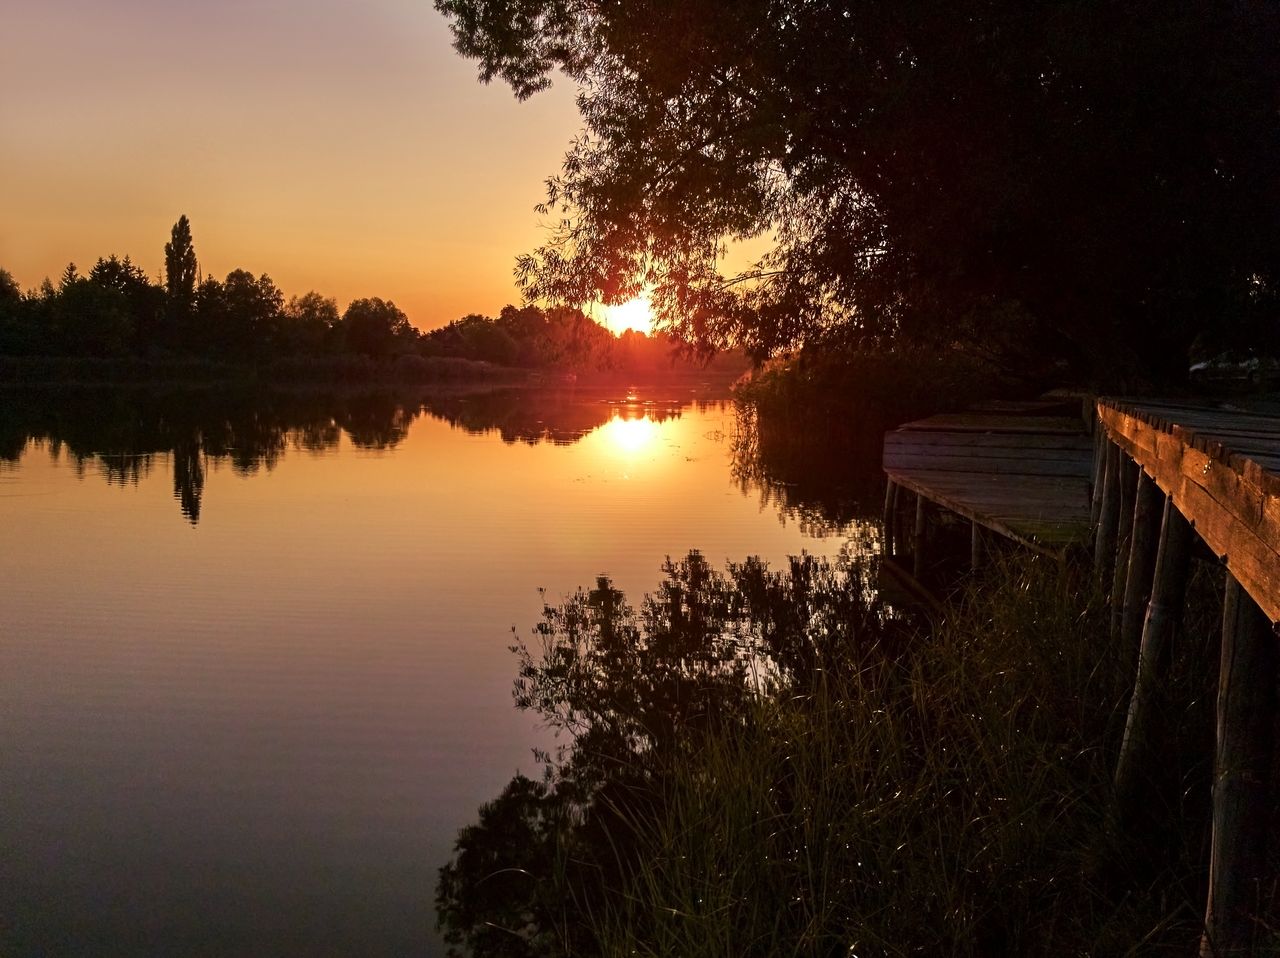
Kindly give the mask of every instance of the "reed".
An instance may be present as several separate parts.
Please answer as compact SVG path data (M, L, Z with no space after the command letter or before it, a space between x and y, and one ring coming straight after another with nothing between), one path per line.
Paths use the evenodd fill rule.
M634 836L638 864L591 917L600 954L645 956L852 955L1137 955L1190 953L1199 935L1204 808L1193 802L1177 804L1143 836L1110 825L1111 772L1132 673L1108 639L1106 606L1080 607L1090 593L1086 573L1055 562L1007 556L954 607L946 623L905 650L829 668L803 692L757 698L744 725L700 741L655 781L641 814L629 815L625 801L616 810ZM1185 788L1204 787L1204 694L1174 732ZM1189 645L1181 680L1212 687Z

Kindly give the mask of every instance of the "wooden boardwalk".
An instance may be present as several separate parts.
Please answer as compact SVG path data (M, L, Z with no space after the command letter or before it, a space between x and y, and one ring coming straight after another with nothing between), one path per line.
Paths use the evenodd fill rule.
M1037 551L1058 554L1073 544L1082 544L1089 539L1094 446L1081 418L1057 415L1061 403L1031 403L1016 411L991 406L966 413L940 415L908 424L886 435L882 462L890 484L888 502L890 510L898 487Z
M1092 541L1096 584L1111 605L1110 638L1134 662L1136 676L1115 772L1115 814L1120 823L1134 823L1145 814L1144 794L1163 758L1159 753L1161 715L1180 704L1167 701L1169 665L1183 610L1192 545L1198 537L1226 569L1220 648L1213 797L1213 831L1201 958L1270 953L1275 940L1255 913L1274 877L1266 874L1266 849L1273 809L1270 791L1280 705L1277 701L1280 641L1280 403L1100 399L1092 422L1059 415L1050 403L998 404L908 424L885 436L884 467L889 480L885 508L886 553L892 554L906 546L899 491L915 493L915 521L909 544L917 580L923 565L930 509L938 506L971 520L974 566L979 562L980 529L992 530L1043 553L1060 554L1071 545Z
M1104 399L1098 402L1098 417L1108 437L1152 479L1215 554L1221 557L1229 571L1274 624L1280 621L1280 411L1267 404L1254 408L1242 403L1205 403Z

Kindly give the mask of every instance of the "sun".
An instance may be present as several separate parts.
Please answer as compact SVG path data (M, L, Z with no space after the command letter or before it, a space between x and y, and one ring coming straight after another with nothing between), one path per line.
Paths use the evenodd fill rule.
M604 307L605 325L613 332L619 335L628 329L648 335L653 331L653 317L648 297L641 296L618 305Z

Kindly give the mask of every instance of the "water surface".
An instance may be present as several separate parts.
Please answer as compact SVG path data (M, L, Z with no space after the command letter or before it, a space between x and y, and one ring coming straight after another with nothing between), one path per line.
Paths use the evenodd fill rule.
M512 627L526 635L543 607L604 573L636 600L659 581L662 560L698 547L715 565L755 553L775 561L802 549L828 556L852 539L856 548L875 548L871 528L829 508L806 508L756 460L733 405L672 388L607 394L572 391L425 398L103 394L6 394L0 424L0 839L0 952L7 954L438 954L432 905L435 877L458 831L518 770L537 771L529 752L548 736L512 706Z

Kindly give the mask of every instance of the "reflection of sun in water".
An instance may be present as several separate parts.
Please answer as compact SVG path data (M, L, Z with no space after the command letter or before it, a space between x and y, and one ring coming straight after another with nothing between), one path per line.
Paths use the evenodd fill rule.
M615 448L628 455L635 454L651 443L658 436L658 425L646 416L638 419L625 419L616 414L604 428L608 439Z
M628 329L648 335L652 332L653 320L650 303L646 297L641 296L622 304L604 307L605 325L617 335Z

